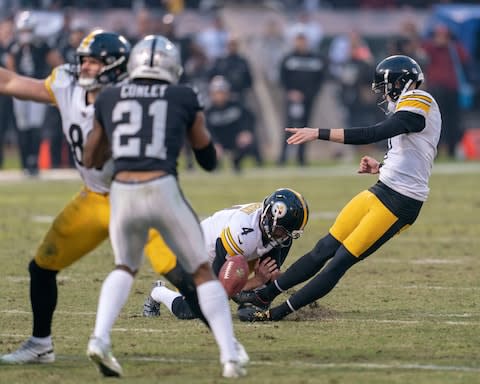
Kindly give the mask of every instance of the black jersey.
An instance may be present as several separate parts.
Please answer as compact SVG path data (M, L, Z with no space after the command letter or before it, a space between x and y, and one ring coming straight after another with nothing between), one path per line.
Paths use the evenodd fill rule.
M249 111L240 103L235 101L228 101L225 105L219 106L213 105L205 110L207 126L214 139L223 146L226 150L232 150L236 148L236 138L239 133L246 130L251 131L253 130L253 117Z
M173 175L177 175L177 160L187 132L192 127L197 112L203 109L196 92L190 87L182 85L170 85L165 83L142 80L136 80L119 86L106 87L99 95L95 103L95 116L103 127L110 141L114 163L114 174L123 171L138 171L161 170Z
M44 42L36 41L29 44L22 45L17 42L14 42L9 46L8 51L13 57L15 67L15 71L21 75L41 79L45 78L50 73L50 67L47 62L47 55L51 52L51 48Z

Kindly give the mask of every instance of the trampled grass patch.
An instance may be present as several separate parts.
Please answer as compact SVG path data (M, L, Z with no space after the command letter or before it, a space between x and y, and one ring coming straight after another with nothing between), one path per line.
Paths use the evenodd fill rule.
M241 383L417 383L478 383L480 379L480 235L480 168L474 164L441 164L431 179L431 195L415 225L348 272L336 288L325 298L278 323L248 324L234 320L237 337L244 344L252 360L247 377ZM142 303L156 277L146 261L138 276L129 300L112 333L114 352L124 368L124 383L222 383L217 347L209 333L199 321L177 321L163 307L160 319L141 318ZM0 266L2 270L0 282L0 354L16 349L31 332L31 321L27 265L52 218L80 188L80 181L42 180L9 181L3 179L0 183ZM373 176L357 175L355 165L323 168L246 170L240 177L226 171L211 175L201 172L183 173L180 178L185 194L201 218L214 211L234 204L261 200L275 188L291 187L304 194L309 203L311 216L303 237L294 244L287 265L310 249L327 230L336 214L355 193L369 186L377 179ZM55 364L39 366L0 366L0 383L99 383L104 381L85 356L86 344L93 327L99 290L103 280L114 264L110 244L106 243L58 275L59 299L54 320ZM276 302L289 297L282 294Z

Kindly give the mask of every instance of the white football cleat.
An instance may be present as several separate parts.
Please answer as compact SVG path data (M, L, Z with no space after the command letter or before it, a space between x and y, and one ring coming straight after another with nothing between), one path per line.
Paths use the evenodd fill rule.
M52 344L44 345L37 343L30 338L22 344L17 350L9 354L6 354L0 357L0 364L20 364L43 363L53 363L55 360L55 356Z
M98 338L92 337L89 341L87 351L87 355L92 361L96 363L98 367L100 372L106 377L120 377L123 373L122 368L116 359L113 355L111 349L109 345L105 344Z
M247 366L250 361L249 355L248 354L242 344L238 342L239 341L235 339L234 341L236 350L238 355L238 363L242 366Z
M223 364L223 371L222 376L226 378L240 378L238 377L246 376L247 372L246 370L239 362L235 361L229 361Z

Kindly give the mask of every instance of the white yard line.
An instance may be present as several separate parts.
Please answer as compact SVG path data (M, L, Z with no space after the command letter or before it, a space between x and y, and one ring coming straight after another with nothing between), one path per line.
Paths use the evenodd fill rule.
M303 168L292 167L280 168L268 168L248 169L240 178L277 178L280 174L285 177L296 176L304 177L327 176L352 176L356 175L357 164L339 164L341 165L319 166ZM434 165L432 173L445 175L456 174L480 174L480 162L456 162L454 163L443 163ZM74 169L62 169L60 170L51 170L41 171L38 180L42 181L55 180L80 180L79 173ZM22 171L16 170L2 170L0 173L0 186L2 182L18 182L36 180L24 175ZM192 172L194 173L183 172L181 177L187 179L203 178L206 176L201 172ZM233 177L239 177L229 171L221 171L217 174L214 174L209 177L224 177L225 175Z
M381 363L371 362L359 363L355 362L323 363L308 362L296 360L281 361L277 359L273 361L251 361L250 365L262 367L304 367L322 370L328 370L342 368L342 369L367 370L397 370L406 371L417 370L437 372L456 372L475 373L480 372L480 367L476 367L449 365L426 364L410 363ZM124 356L121 361L154 362L172 364L218 364L217 361L204 359L163 358L159 356L158 357ZM75 361L84 360L82 357L62 355L58 356L59 360Z
M407 325L411 325L427 323L431 323L447 325L469 325L476 326L480 325L480 320L476 321L462 320L458 321L446 320L453 318L470 318L480 316L480 313L419 313L411 312L409 317L414 319L384 319L362 318L346 318L336 317L317 320L320 322L356 322L379 323ZM141 333L155 332L164 333L164 330L155 328L156 329L144 328L113 328L113 331L126 333L127 332L143 332ZM89 312L57 310L56 314L60 315L79 316L95 316L96 312ZM32 311L17 310L1 310L0 313L11 315L30 315ZM250 323L253 325L257 325L265 327L273 324L271 323L260 324L254 323ZM434 320L436 319L445 319L443 320Z
M56 314L60 314L76 316L95 316L97 312L83 312L56 310L55 312ZM31 311L15 310L1 310L0 313L9 314L29 314L33 313Z
M480 372L480 367L476 367L449 365L426 364L410 363L379 363L373 362L357 363L359 362L323 363L308 362L296 360L281 361L277 359L273 361L264 361L252 360L249 364L254 366L277 367L304 367L324 370L328 370L341 368L345 369L366 370L396 370L407 371L416 370L437 372L463 372L467 373L471 372L475 373ZM125 356L120 360L125 361L152 362L174 364L217 364L216 361L204 359L191 359L155 357L129 356ZM85 357L70 355L57 355L57 361L84 361ZM29 337L29 335L13 334L0 334L0 337L9 337L22 338Z

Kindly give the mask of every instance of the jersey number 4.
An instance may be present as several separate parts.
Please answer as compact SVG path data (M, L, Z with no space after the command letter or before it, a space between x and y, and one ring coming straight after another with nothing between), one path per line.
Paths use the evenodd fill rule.
M151 141L142 148L140 133L142 129L146 129L143 116L144 110L140 102L133 100L124 100L117 103L113 109L112 118L114 124L118 123L113 133L112 142L113 158L126 157L137 157L142 156L161 159L167 159L167 151L165 145L165 134L167 115L167 101L163 100L156 100L148 105L148 116L152 118L151 137ZM123 122L125 114L129 116L129 122Z

